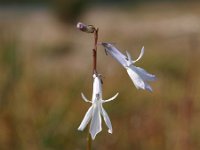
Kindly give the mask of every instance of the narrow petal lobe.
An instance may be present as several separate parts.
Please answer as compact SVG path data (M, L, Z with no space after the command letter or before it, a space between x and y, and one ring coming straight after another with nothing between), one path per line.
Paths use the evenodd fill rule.
M78 129L78 130L83 131L89 122L92 116L93 108L93 106L91 106L86 113L83 120L82 121Z
M99 106L95 106L93 112L93 114L90 126L90 133L93 140L94 140L96 136L100 131L101 133L102 128L101 125L101 121L100 110Z
M117 97L119 93L115 94L114 96L107 100L103 100L102 103L108 102L113 100Z
M101 111L103 118L108 128L108 133L111 133L112 135L112 125L109 117L107 113L104 109L102 105Z
M144 46L143 46L140 53L139 57L135 60L132 62L134 63L140 60L142 57L144 53Z
M129 75L132 81L138 90L139 89L145 89L145 84L140 76L133 70L129 68L127 68L127 72Z
M81 95L84 101L87 102L91 103L92 102L88 100L82 92Z
M143 69L139 67L135 67L135 71L145 80L150 81L155 81L156 79L155 75L153 75L149 73Z

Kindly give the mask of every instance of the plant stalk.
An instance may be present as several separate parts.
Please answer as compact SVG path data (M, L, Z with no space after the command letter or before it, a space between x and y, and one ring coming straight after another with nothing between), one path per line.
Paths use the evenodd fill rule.
M98 35L98 29L99 28L95 29L94 34L94 42L93 55L93 73L96 74L97 72L97 49Z
M87 140L87 150L91 150L92 148L92 141L91 136L89 131L89 127L88 129L88 133Z
M97 50L98 36L98 29L99 28L95 29L94 34L94 41L93 56L93 74L97 74ZM92 148L92 141L91 136L89 131L89 127L88 129L87 144L87 150L91 150Z

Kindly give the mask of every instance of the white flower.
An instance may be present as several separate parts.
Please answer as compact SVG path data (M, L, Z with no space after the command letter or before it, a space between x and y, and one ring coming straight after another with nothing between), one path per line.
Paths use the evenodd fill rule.
M155 75L150 74L148 73L143 69L139 67L134 66L134 63L141 59L144 53L144 46L141 50L141 52L139 56L136 60L133 61L131 58L130 54L127 51L126 54L128 56L123 55L118 49L111 44L107 43L102 43L107 53L108 53L114 58L125 68L126 68L127 72L137 89L141 89L145 90L152 91L152 90L151 86L146 82L149 81L154 81L156 79Z
M90 127L89 131L93 140L94 140L96 136L100 131L101 133L102 127L102 120L101 115L102 115L105 122L108 128L108 132L111 133L112 133L112 127L111 122L108 115L104 109L102 105L102 103L108 102L114 100L118 95L118 93L114 96L111 98L107 100L103 100L102 97L102 85L101 80L99 76L94 74L93 77L94 79L93 84L93 88L92 101L90 101L85 97L83 93L81 93L82 97L85 102L88 102L92 104L92 105L88 110L85 115L84 118L81 123L78 129L78 130L83 131L91 119Z

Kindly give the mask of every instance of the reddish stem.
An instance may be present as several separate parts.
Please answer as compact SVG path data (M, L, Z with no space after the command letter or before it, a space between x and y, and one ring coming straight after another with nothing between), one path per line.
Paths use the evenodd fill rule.
M98 29L99 28L95 29L94 34L94 41L93 56L93 74L97 74L97 49L98 35ZM92 148L92 141L91 136L88 128L88 133L87 142L88 142L87 146L87 150L91 150Z
M94 43L93 56L93 73L96 74L97 72L97 49L98 35L98 28L97 28L94 33Z

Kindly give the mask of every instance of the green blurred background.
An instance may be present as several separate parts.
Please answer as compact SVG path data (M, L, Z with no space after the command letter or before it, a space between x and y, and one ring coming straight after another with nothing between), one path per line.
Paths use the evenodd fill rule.
M0 150L85 150L87 131L82 132L76 131L90 105L84 102L79 93L84 92L87 97L91 97L92 89L92 60L93 36L76 30L76 23L79 21L99 27L99 41L112 42L122 51L128 50L135 59L139 55L141 47L145 45L145 54L141 61L136 64L157 76L158 80L152 83L153 93L136 89L124 69L110 57L106 56L102 47L98 46L98 71L104 76L103 93L105 99L118 92L120 93L118 98L114 101L104 105L111 119L114 131L112 135L108 134L105 124L103 124L103 131L98 135L93 143L93 150L200 150L200 71L199 67L200 61L200 2L189 0L166 1L153 0L119 1L63 0L53 1L1 0L0 4Z

